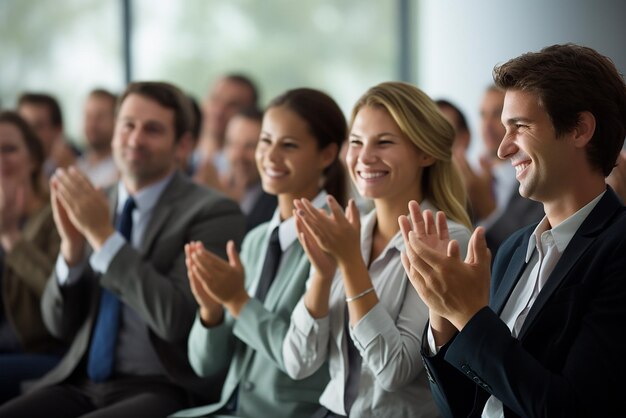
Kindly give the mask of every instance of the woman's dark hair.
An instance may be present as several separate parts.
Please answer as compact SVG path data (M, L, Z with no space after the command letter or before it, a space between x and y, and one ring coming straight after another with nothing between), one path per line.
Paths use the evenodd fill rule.
M31 174L31 183L34 191L38 194L45 193L42 176L43 166L45 159L44 149L41 141L29 124L17 113L13 111L0 111L0 123L6 123L11 124L18 128L21 133L28 152L33 164L33 170Z
M347 125L345 117L337 103L328 95L318 90L307 88L299 88L288 91L272 100L267 108L284 107L294 112L307 122L310 132L318 142L318 149L323 149L331 144L337 144L337 155L335 159L324 171L325 179L323 186L327 193L333 195L341 206L345 206L347 198L347 183L344 166L339 159L340 149L347 136Z

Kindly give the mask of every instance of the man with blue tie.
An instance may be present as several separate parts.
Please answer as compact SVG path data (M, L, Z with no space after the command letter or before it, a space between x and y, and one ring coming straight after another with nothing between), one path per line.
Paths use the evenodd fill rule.
M541 202L546 216L538 223L515 232L499 249L490 274L490 257L483 228L478 228L471 238L465 263L459 257L458 243L447 243L445 222L436 226L431 213L421 216L417 207L412 207L413 228L405 217L401 221L408 246L404 264L410 280L431 311L422 351L435 399L445 417L616 417L625 415L626 329L626 209L612 189L605 184L605 177L611 172L626 136L626 83L610 59L587 47L570 44L553 46L517 57L495 68L494 80L506 93L501 119L507 130L498 151L499 158L511 160L522 196Z
M45 323L54 336L71 341L71 346L59 366L37 383L31 392L0 408L0 416L58 417L95 416L165 416L188 405L195 398L220 393L219 382L202 380L196 377L187 362L186 343L197 307L188 284L184 259L184 245L190 241L202 241L207 248L223 257L226 242L231 239L240 242L245 230L245 221L236 203L218 193L194 184L176 171L176 156L182 142L189 140L191 121L190 103L179 89L167 83L146 82L130 84L119 102L115 133L112 144L114 157L121 174L121 180L108 197L92 186L84 175L74 168L57 170L51 181L52 199L56 225L62 238L61 249L56 268L44 292L41 304Z

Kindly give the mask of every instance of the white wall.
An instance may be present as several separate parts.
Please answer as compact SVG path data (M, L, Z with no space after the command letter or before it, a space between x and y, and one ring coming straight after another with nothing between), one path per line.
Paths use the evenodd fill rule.
M525 52L538 50L545 46L559 43L572 42L589 46L610 57L622 74L626 74L626 1L617 0L418 0L418 65L418 85L433 98L446 98L457 104L465 112L471 126L473 143L470 151L473 159L482 148L478 126L478 109L484 88L492 82L491 72L495 64L504 62Z

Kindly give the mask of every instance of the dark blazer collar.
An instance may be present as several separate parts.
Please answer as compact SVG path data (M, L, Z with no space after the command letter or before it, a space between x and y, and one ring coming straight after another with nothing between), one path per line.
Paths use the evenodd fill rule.
M527 228L527 230L520 239L519 244L511 257L501 283L496 290L491 296L491 306L494 312L500 315L510 294L514 288L522 274L527 264L525 261L527 245L529 239L535 227L532 226Z
M607 191L580 227L568 245L530 310L518 337L521 339L532 325L536 317L551 296L566 278L568 273L589 247L605 229L609 227L616 213L623 207L621 202L612 189L608 186Z
M607 191L580 227L573 237L530 311L520 332L519 339L523 336L540 310L564 279L567 274L575 263L599 234L608 227L615 213L622 207L622 203L611 188L607 186ZM527 265L525 261L527 245L535 227L529 226L518 241L518 245L511 257L501 284L492 296L491 303L492 309L499 315Z

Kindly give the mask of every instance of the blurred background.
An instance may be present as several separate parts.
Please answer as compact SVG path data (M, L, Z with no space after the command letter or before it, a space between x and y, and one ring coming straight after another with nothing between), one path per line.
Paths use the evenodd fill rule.
M319 88L334 96L348 116L353 103L368 87L385 80L404 80L416 84L434 98L445 98L457 104L468 117L473 138L470 157L479 153L478 108L484 88L490 84L493 66L517 55L555 43L574 42L589 46L612 58L622 73L626 72L626 1L619 0L324 0L21 0L0 0L0 107L11 109L22 90L39 91L55 94L63 107L67 138L81 147L81 120L84 100L91 89L99 86L120 93L129 80L165 80L175 83L199 100L204 97L212 81L225 72L243 72L260 85L262 105L289 87L304 86Z

